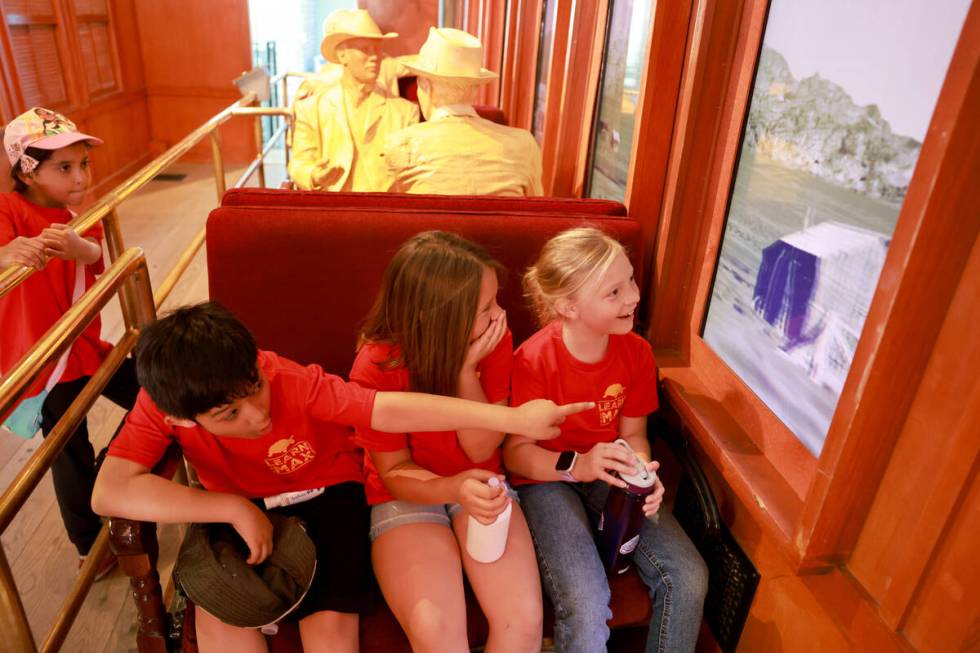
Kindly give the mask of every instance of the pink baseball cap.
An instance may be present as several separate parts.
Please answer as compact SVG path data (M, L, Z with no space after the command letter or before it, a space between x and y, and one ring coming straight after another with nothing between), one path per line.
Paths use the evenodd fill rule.
M24 153L28 147L50 150L56 150L83 141L95 146L104 144L101 139L79 132L75 124L63 115L53 111L39 107L34 107L20 115L7 125L3 137L4 149L12 166L20 162L22 171L29 173L38 165L38 161Z

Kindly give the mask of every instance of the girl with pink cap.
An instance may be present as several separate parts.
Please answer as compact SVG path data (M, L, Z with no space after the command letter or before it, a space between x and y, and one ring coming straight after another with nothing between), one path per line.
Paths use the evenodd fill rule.
M36 272L0 299L0 374L6 374L81 295L103 270L101 224L80 235L68 225L75 215L68 207L82 203L91 184L88 150L104 141L79 131L66 116L35 106L8 123L3 134L4 149L10 163L14 192L0 193L0 271L13 267L33 267ZM4 424L10 431L31 438L39 428L47 436L112 348L100 338L101 323L97 316L59 361L42 373ZM84 560L102 525L89 505L96 472L95 456L84 419L52 466L56 497L70 539ZM133 405L138 389L133 363L128 359L102 392L105 396L126 409ZM115 559L107 559L98 571L103 575L110 570Z

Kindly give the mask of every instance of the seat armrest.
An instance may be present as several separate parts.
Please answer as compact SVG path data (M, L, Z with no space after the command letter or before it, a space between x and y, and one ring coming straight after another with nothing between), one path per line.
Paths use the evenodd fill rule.
M157 565L159 553L156 524L152 522L144 522L115 517L109 517L109 546L118 559L120 567L129 578L133 596L137 610L137 646L139 653L167 653L168 643L171 620L164 603ZM173 478L183 461L179 448L175 446L170 448L152 472L167 478Z

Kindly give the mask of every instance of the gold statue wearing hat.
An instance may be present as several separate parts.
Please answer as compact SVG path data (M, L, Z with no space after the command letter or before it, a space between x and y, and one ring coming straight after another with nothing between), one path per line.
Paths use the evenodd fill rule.
M394 180L383 160L383 146L386 135L418 122L419 110L413 103L395 96L378 82L381 58L380 45L382 41L398 37L396 33L383 34L365 10L339 10L327 17L321 51L327 61L344 66L339 83L329 84L320 81L303 85L294 104L295 123L288 171L297 188L308 190L351 191L388 191Z
M394 191L411 193L528 196L542 195L542 164L540 148L529 131L500 125L478 116L472 105L477 87L497 78L497 74L482 67L483 47L477 38L465 32L450 28L430 28L429 35L417 56L400 58L402 65L418 75L418 98L427 122L414 125L389 136L384 148L387 165L395 179Z

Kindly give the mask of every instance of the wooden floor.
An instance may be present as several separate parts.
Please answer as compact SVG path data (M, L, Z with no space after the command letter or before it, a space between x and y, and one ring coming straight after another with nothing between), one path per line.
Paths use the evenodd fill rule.
M77 574L77 553L66 537L55 500L49 472L0 539L14 575L36 642L42 643ZM167 171L188 175L181 181L153 180L120 207L119 214L125 246L140 246L145 250L154 288L163 280L206 219L208 212L218 203L210 165L177 164ZM117 569L93 587L61 651L92 653L111 653L135 651L135 609L129 593L127 578ZM40 434L30 441L22 439L0 428L0 488L6 488L41 442ZM205 255L202 249L164 305L164 309L208 298ZM97 451L105 445L124 412L106 399L99 399L89 415L90 436ZM102 313L104 339L114 343L124 330L117 300L112 302ZM170 569L176 550L178 534L173 526L161 528L161 578ZM269 184L274 186L282 175L281 170L269 170ZM228 173L229 186L236 179L240 170Z

